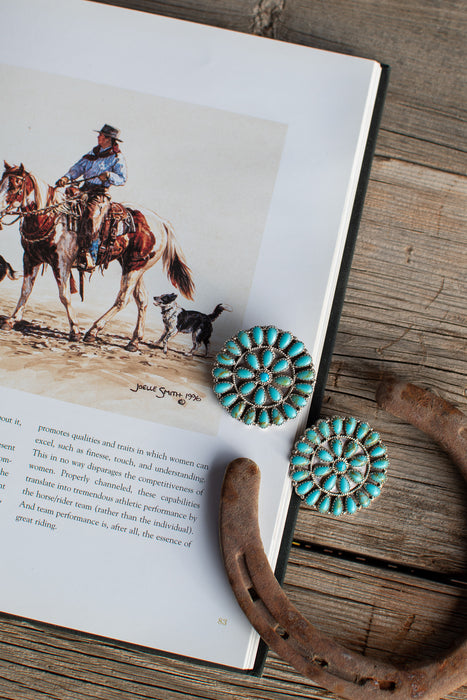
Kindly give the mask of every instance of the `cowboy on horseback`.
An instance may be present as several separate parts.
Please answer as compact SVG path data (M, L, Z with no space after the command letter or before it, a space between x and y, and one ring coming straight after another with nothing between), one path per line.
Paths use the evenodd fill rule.
M84 155L70 168L66 174L58 179L56 183L56 187L62 187L82 176L84 180L79 191L83 193L86 207L82 217L79 229L80 246L81 250L78 262L78 268L89 272L95 269L99 249L101 228L110 208L110 197L107 191L111 185L118 186L124 185L127 179L127 172L126 163L118 145L121 141L119 134L119 130L112 126L105 124L98 133L98 145Z

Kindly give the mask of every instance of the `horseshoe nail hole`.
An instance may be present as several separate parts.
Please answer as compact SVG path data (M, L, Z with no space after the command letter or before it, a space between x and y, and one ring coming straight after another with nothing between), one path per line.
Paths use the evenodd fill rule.
M260 597L256 591L254 587L252 587L248 589L248 592L253 602L256 602Z
M378 684L380 689L382 690L395 691L396 689L396 683L393 681L379 681Z
M329 664L326 660L316 656L313 656L312 660L314 664L318 665L322 668L328 668Z
M396 682L388 680L379 680L375 678L368 677L366 678L360 678L358 681L358 685L364 686L371 683L374 687L384 691L388 691L392 692L396 690Z
M278 634L283 640L287 640L288 639L290 635L288 633L283 627L279 625L275 629L276 634Z

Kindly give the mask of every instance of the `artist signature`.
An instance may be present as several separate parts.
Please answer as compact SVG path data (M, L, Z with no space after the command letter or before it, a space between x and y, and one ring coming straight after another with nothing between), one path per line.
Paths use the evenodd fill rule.
M161 386L137 383L135 388L130 388L130 391L135 393L139 391L145 391L152 392L155 398L161 399L170 398L175 399L179 405L184 405L188 402L198 402L203 399L197 394L193 392L181 392L174 390L167 389L165 386Z

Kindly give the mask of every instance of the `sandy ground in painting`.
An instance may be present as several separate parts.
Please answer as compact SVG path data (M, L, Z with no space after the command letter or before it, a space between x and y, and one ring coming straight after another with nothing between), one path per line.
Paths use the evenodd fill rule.
M72 342L68 340L68 323L63 308L55 299L45 299L32 294L22 321L12 330L0 329L1 354L0 373L0 385L69 402L191 430L214 434L217 429L219 406L211 391L212 351L208 357L187 357L183 354L191 347L191 336L179 335L171 341L167 355L154 344L163 331L160 316L148 311L153 320L147 327L145 338L138 352L130 353L124 349L132 334L136 318L136 308L131 315L115 320L105 328L98 343ZM16 306L18 283L5 280L0 287L0 324ZM79 301L73 301L78 310L81 329L87 330L96 318L79 307ZM140 384L148 388L134 391Z

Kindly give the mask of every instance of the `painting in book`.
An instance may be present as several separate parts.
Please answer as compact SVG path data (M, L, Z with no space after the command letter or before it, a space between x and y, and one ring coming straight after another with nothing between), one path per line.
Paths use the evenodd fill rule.
M0 315L2 346L1 385L77 404L204 432L215 432L219 413L211 392L211 366L217 350L241 326L258 257L286 133L284 124L245 115L16 67L1 66L0 75L4 97L9 106L0 138L0 153L3 163L0 184Z

